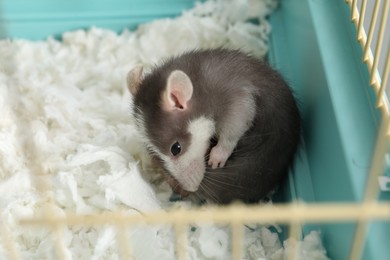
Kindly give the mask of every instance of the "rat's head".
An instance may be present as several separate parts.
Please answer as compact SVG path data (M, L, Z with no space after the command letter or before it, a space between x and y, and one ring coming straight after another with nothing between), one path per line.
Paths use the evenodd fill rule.
M157 156L162 162L166 170L176 179L183 189L192 192L196 191L203 178L206 166L205 157L210 145L210 139L214 135L215 127L214 123L211 119L194 112L194 106L193 83L187 74L180 70L166 71L161 71L157 70L147 75L143 75L142 71L142 67L137 67L129 72L127 80L129 90L133 96L133 112L139 132L143 138L150 152Z

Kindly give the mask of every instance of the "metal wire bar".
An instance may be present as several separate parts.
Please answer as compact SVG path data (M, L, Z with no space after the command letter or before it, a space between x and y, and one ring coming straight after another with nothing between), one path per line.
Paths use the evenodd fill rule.
M385 96L385 92L387 84L389 79L390 69L390 46L388 46L387 55L387 57L385 63L384 70L382 75L382 79L380 89L378 95L378 106L386 106L387 104L387 102ZM388 135L390 134L388 133L387 133Z
M364 23L365 16L366 14L367 0L363 0L361 4L360 13L359 18L357 35L358 41L360 41L361 42L363 46L365 46L367 39L365 32L363 27Z
M231 226L232 226L232 258L233 260L237 260L242 259L242 254L244 237L243 224L243 223L234 219L234 221Z
M52 234L53 236L55 247L56 259L68 259L67 256L66 251L66 247L64 244L64 239L63 241L64 234L64 230L63 225L55 225L54 228L54 233Z
M125 232L127 228L126 226L122 224L123 225L117 225L116 230L116 235L118 243L117 243L119 247L119 250L121 254L122 259L127 259L131 260L134 259L129 241L128 240L126 237L126 232Z
M9 229L9 228L4 225L3 226L3 222L0 222L0 226L2 233L3 236L1 237L2 243L1 243L8 254L9 259L13 260L17 260L21 259L21 257L17 249L15 241L13 236Z
M376 83L378 81L378 77L376 77L377 72L378 74L378 70L379 58L381 53L383 41L383 39L385 31L385 27L387 20L389 11L390 1L386 0L383 7L382 12L381 22L380 22L378 35L373 64L373 66L370 73L371 73L371 80L370 80L372 85Z
M386 115L382 114L381 122L375 146L372 160L371 167L368 177L366 189L364 197L364 201L368 202L377 200L377 197L379 193L379 186L377 181L379 176L383 175L386 165L385 166L386 161L385 158L388 151L389 145L388 135L389 129L390 118Z
M351 8L351 19L356 25L356 23L358 20L359 19L357 7L357 0L353 0Z
M382 58L380 54L380 50L383 43L383 32L380 40L378 36L377 47L375 52L376 60L374 64L374 55L373 55L370 47L372 42L378 16L380 4L380 0L376 0L373 13L371 20L368 36L367 36L363 27L363 23L366 11L367 0L363 0L357 25L358 33L357 37L362 46L364 50L363 55L363 60L367 65L368 69L370 73L370 83L373 87L377 95L377 103L380 108L382 113L386 116L390 116L390 112L389 105L387 101L387 98L384 94L384 90L382 87L386 88L387 81L386 79L384 85L382 82L380 73L378 71L378 64L380 59ZM389 11L389 2L390 1L386 0L383 9L383 13L380 26L382 31L384 30ZM388 77L389 67L385 65L382 77ZM350 4L351 9L352 5L350 1L345 1ZM388 62L389 58L387 58L385 62Z
M187 247L188 243L187 234L187 228L186 224L182 223L179 221L175 222L177 223L171 223L174 224L175 236L176 253L177 259L182 260L187 259Z
M366 219L365 221L358 221L357 224L354 236L354 238L350 253L350 255L349 259L352 260L361 259L361 257L363 252L365 240L365 236L367 232L368 227L368 223Z
M371 20L369 30L366 44L364 47L363 57L365 62L369 61L371 57L371 48L370 48L372 41L376 24L379 10L381 0L377 0L375 3L374 9Z
M299 244L298 242L301 238L301 234L300 236L301 230L301 226L300 222L296 221L292 221L289 226L289 236L291 243L291 247L289 248L288 255L288 260L293 260L298 259L299 248Z
M180 223L184 224L213 222L218 223L231 223L233 219L242 223L271 223L287 224L292 221L296 221L304 223L331 223L343 221L356 221L357 219L368 220L383 220L390 221L390 202L365 201L364 203L332 203L310 204L294 203L296 204L280 204L269 207L246 205L234 205L223 207L208 206L206 210L188 209L172 210L168 212L161 211L139 215L124 216L116 213L105 213L97 215L85 215L69 214L64 217L54 218L55 217L26 218L19 221L19 225L34 226L52 226L60 224L71 226L83 224L88 226L115 225L122 224L126 225L139 224L169 224ZM234 218L230 215L234 211ZM296 213L291 214L292 210Z

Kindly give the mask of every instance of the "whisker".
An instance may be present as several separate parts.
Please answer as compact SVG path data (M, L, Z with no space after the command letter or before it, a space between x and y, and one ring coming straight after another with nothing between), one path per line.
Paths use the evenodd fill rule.
M267 133L251 134L242 136L241 139L256 138L268 137L271 136L279 134L278 132L269 132Z
M220 201L216 196L216 195L212 193L210 189L207 185L206 183L201 183L200 188L205 192L207 196L213 200L218 203L220 203Z
M222 178L214 178L217 176L211 176L213 177L207 176L206 179L211 183L217 184L221 184L227 186L241 189L245 189L247 188L236 184L236 179L234 178L235 179L230 179L234 181L234 183L228 182L224 176L218 176ZM222 185L221 187L223 187Z
M219 187L232 187L239 190L251 191L252 192L257 192L257 190L253 189L251 189L248 187L234 184L224 181L220 179L216 179L215 176L209 177L211 176L205 176L205 178L209 183L218 184L223 184ZM222 177L224 176L219 176Z
M210 183L217 184L222 184L223 186L227 186L237 188L241 188L240 186L224 181L213 178L211 178L208 176L206 177L205 175L205 179L209 181Z
M223 169L227 170L232 169L236 169L235 173L240 167L245 167L252 164L256 164L256 162L250 162L246 161L242 162L238 162L235 159L233 164L231 160L230 163L228 160L227 164L222 168L219 169ZM206 172L210 173L211 174L215 174L211 168L206 168Z
M201 197L198 193L194 192L196 193L192 193L192 196L196 197L198 203L199 201L199 204L203 204L205 199Z
M227 174L223 175L223 173L219 174L215 174L211 173L209 174L205 174L204 178L209 179L225 181L227 180L234 181L237 179L236 176L235 176L231 174Z

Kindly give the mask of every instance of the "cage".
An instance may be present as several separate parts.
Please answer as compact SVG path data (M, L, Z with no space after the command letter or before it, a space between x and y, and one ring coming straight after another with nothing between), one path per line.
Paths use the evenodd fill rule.
M178 259L186 259L187 228L191 223L199 221L213 221L217 223L229 223L232 228L232 259L241 259L243 242L242 224L274 222L286 226L286 236L299 238L313 230L319 230L328 255L332 259L388 259L390 255L388 243L390 236L390 177L388 169L389 109L386 93L389 83L390 60L388 16L390 1L330 0L326 1L304 0L289 1L280 0L279 6L269 17L272 29L267 58L273 66L282 72L300 98L303 124L303 137L302 148L291 171L276 198L280 202L271 207L236 205L225 207L210 207L203 210L190 209L131 216L113 212L86 216L70 213L60 217L54 217L49 210L41 217L20 219L20 226L42 226L51 229L55 237L57 258L66 258L61 240L63 226L93 226L112 225L117 228L117 238L122 258L131 258L131 245L126 239L122 228L137 224L172 224L176 232L176 255ZM52 35L58 36L67 31L94 26L108 28L118 32L124 28L134 29L138 24L160 18L176 16L185 9L194 6L193 0L145 1L138 0L94 1L18 1L2 0L0 4L0 38L20 38L36 40ZM3 245L10 259L20 259L16 244L12 239L12 230L3 229ZM37 184L37 189L45 189L46 182L42 179ZM296 254L290 253L288 259L295 259ZM35 171L42 171L37 161ZM294 250L298 253L298 245Z

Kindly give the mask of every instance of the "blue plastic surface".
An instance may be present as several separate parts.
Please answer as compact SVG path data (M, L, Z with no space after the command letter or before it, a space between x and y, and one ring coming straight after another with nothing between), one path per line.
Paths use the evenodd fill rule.
M87 28L94 26L113 30L119 32L126 28L134 29L138 24L152 20L165 17L172 17L178 15L181 11L194 5L194 0L32 0L0 0L0 38L12 37L13 38L25 38L34 40L38 40L46 38L50 35L58 38L64 31Z
M285 200L299 199L309 203L316 202L325 202L360 201L363 195L379 121L379 113L375 107L375 95L368 82L367 67L362 63L361 48L356 39L355 27L350 21L349 7L341 0L281 0L280 8L270 17L273 31L270 43L269 60L273 66L280 70L292 87L299 101L302 114L304 131L302 147L282 193ZM140 23L164 17L172 17L179 14L183 9L192 7L195 1L189 0L19 0L2 0L0 4L0 38L12 38L43 39L51 35L58 37L65 31L96 26L110 29L119 32L126 28L134 29ZM302 232L306 233L312 229L320 229L329 255L332 259L341 260L348 258L355 227L354 222L333 224L305 226ZM371 224L363 259L386 260L390 255L390 247L386 244L390 239L390 223L375 223Z
M323 202L360 201L363 195L378 127L379 113L375 107L375 94L369 85L367 68L362 62L362 50L356 39L355 26L351 23L349 8L344 1L334 0L321 1L309 0L286 1L281 2L281 7L271 18L273 29L270 58L275 67L279 68L291 84L300 100L304 127L304 137L308 171L294 170L294 188L297 198L309 202ZM348 259L355 228L355 223L324 224L320 226L325 245L331 259ZM390 248L383 244L390 239L390 222L371 224L362 259L388 259ZM305 227L304 231L309 230L313 227Z

